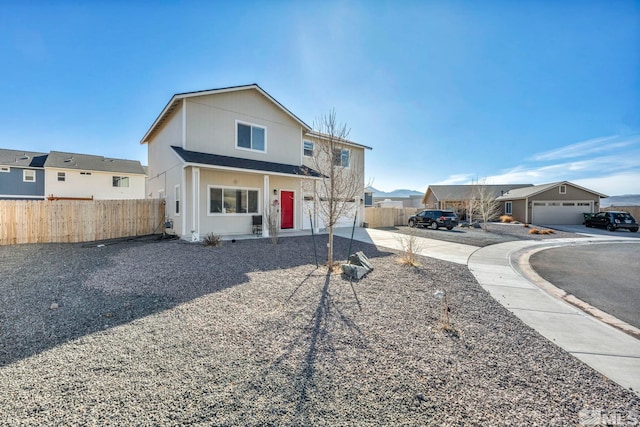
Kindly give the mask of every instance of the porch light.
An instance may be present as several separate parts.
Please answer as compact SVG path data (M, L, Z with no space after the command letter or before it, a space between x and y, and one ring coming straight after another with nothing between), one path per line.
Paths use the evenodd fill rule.
M277 189L274 189L273 192L274 195L277 195Z

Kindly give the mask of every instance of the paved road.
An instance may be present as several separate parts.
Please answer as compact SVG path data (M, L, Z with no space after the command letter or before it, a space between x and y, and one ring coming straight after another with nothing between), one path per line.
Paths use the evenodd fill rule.
M534 270L548 282L607 313L640 329L640 243L602 243L589 245L567 246L540 251L531 256L530 263Z

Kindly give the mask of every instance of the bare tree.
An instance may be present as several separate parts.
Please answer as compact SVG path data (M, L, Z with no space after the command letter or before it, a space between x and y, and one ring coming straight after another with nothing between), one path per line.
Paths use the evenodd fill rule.
M483 229L488 232L488 225L490 221L501 213L501 203L497 201L495 191L486 183L486 179L483 179L476 185L474 193L476 211L483 221Z
M357 163L357 157L351 155L350 144L348 140L349 130L346 125L337 122L335 111L331 110L328 114L320 116L314 123L314 130L312 134L314 142L313 154L311 158L312 168L320 174L319 181L314 186L315 200L319 202L317 211L328 230L328 254L327 265L329 269L333 268L333 239L334 227L341 218L353 218L359 207L359 203L364 191L364 178L361 173L362 168Z

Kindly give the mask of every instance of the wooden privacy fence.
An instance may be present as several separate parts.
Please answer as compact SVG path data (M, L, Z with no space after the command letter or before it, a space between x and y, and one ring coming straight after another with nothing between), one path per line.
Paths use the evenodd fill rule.
M0 245L30 243L71 242L82 242L151 234L163 231L164 215L164 199L143 199L141 200L102 200L86 201L68 200L46 201L0 200Z
M421 209L417 208L402 208L386 207L382 208L372 207L367 207L365 210L365 221L368 227L373 228L392 227L402 225L407 225L408 218L416 213Z
M600 211L625 211L630 213L636 220L636 222L640 221L640 206L610 206L605 208L601 208Z

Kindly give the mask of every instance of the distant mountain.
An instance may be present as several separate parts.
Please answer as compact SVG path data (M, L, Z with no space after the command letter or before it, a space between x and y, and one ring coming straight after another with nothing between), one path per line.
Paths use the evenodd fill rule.
M640 194L632 194L628 195L609 196L611 197L601 199L600 203L601 207L618 206L640 206Z
M400 189L394 190L390 192L385 192L377 189L373 187L368 187L368 191L369 190L373 192L373 197L385 197L389 198L396 197L403 197L407 198L413 195L424 195L424 192L406 189Z

